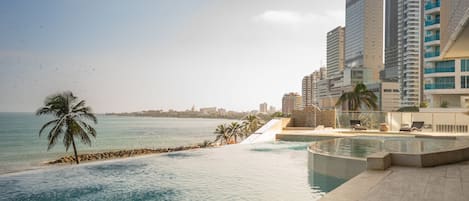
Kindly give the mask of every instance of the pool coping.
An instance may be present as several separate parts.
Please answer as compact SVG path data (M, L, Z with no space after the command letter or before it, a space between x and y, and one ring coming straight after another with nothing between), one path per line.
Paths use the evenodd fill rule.
M344 137L337 137L339 138L324 140L313 142L308 146L308 151L312 153L335 158L360 160L364 160L374 164L367 165L367 169L383 170L393 165L397 166L418 167L431 167L456 163L469 160L469 145L462 145L455 147L442 150L419 153L388 152L379 152L371 154L364 158L350 156L346 156L331 154L323 152L319 149L314 147L322 143L330 141L334 141L340 138L346 138ZM383 164L380 166L375 166L376 163ZM414 137L417 138L425 138L423 137ZM458 140L457 137L453 139ZM433 137L427 137L430 138L435 138ZM436 139L441 139L437 137Z

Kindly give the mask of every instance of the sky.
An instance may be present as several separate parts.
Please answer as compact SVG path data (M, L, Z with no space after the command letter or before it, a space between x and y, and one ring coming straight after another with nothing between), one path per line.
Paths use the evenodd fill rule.
M195 105L196 108L214 106L240 111L257 110L260 103L265 102L280 109L283 94L289 92L300 92L302 77L326 65L326 33L336 27L345 24L345 0L320 1L316 0L150 0L116 1L112 0L50 1L17 0L0 2L0 112L33 112L42 105L46 96L59 92L69 90L82 99L97 112L127 112L154 109L167 109L185 110Z

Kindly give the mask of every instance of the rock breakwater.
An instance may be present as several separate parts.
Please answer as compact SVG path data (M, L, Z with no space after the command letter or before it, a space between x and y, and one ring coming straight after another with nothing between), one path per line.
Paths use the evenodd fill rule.
M165 153L179 151L195 149L203 148L209 146L199 145L193 145L189 146L182 146L171 148L146 149L136 149L128 150L112 151L106 152L92 153L82 154L78 155L78 160L81 162L91 161L104 160L123 158L142 155L160 153ZM68 156L65 156L53 161L46 162L46 164L62 164L75 163L75 157L72 155Z

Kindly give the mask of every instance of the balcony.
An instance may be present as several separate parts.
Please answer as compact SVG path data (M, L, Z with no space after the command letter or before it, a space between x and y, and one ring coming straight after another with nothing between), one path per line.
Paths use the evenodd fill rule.
M425 26L431 26L436 24L440 24L440 18L436 18L431 20L426 20L425 22Z
M440 2L439 0L435 2L429 2L425 4L425 10L431 10L431 9L440 7Z
M437 68L425 68L424 71L425 74L438 73L444 73L451 72L455 72L455 67L439 67Z
M440 40L440 34L434 34L436 35L426 36L425 38L425 42L437 41Z
M425 90L442 89L453 89L455 88L455 84L453 83L436 83L432 84L425 84Z
M426 52L425 54L425 58L437 57L440 56L440 51L434 51L432 52Z

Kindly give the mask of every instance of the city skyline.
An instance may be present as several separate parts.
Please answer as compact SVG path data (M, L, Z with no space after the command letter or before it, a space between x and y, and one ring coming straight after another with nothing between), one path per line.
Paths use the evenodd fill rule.
M345 6L342 0L330 1L326 5L316 1L299 0L294 2L274 1L242 1L238 2L220 1L216 2L202 1L187 2L181 5L176 2L154 1L121 2L113 5L110 1L90 2L56 2L52 1L34 2L17 1L1 3L0 10L1 37L0 60L0 112L32 112L40 106L47 95L69 89L84 100L97 112L128 112L155 109L166 109L184 110L193 105L208 106L214 105L232 110L241 111L251 110L258 107L259 102L266 102L279 108L282 94L287 91L300 91L300 78L326 64L326 33L333 28L344 25Z

